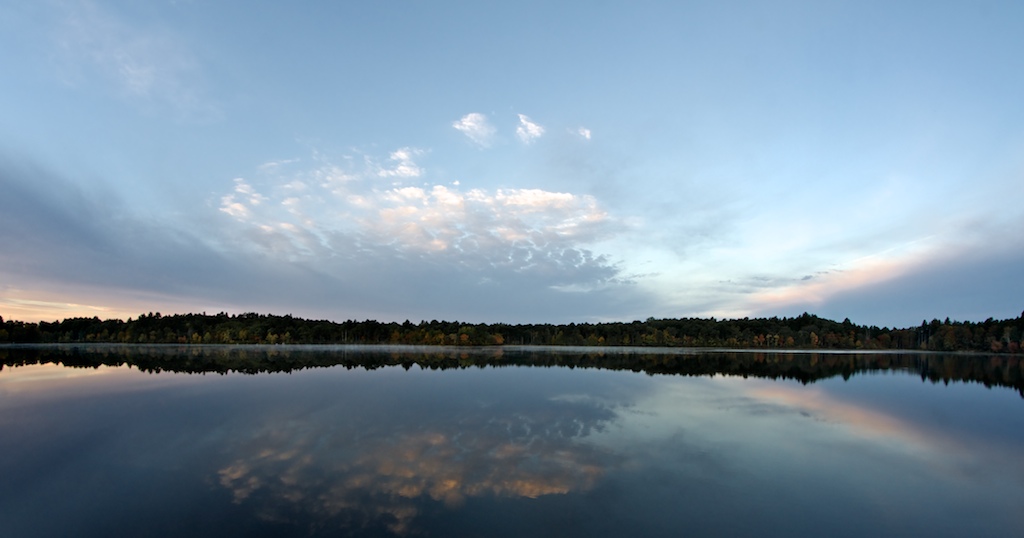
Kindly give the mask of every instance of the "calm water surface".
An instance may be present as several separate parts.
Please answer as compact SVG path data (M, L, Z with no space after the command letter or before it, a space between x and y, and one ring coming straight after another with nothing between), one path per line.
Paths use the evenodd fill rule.
M620 370L519 366L432 370L413 364L364 368L352 365L303 369L286 373L239 374L146 373L131 365L69 368L52 363L9 366L0 373L0 535L14 537L57 536L771 536L1010 536L1024 533L1024 400L1017 390L974 383L934 383L915 373L881 370L811 382L732 376L651 375Z

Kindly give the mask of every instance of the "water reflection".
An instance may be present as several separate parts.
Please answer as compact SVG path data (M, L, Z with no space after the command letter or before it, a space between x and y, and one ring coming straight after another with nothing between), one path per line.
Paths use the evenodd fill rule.
M623 536L732 535L736 536L1013 535L1024 529L1024 515L1016 508L1024 492L1024 404L1013 381L1020 364L1005 358L921 355L712 354L519 350L330 349L316 353L301 349L207 348L128 348L105 346L95 355L85 348L6 348L0 378L0 514L5 536L193 535L358 536ZM178 375L168 370L230 375Z
M383 525L396 534L407 534L417 516L424 510L438 509L431 502L453 509L463 507L467 497L530 498L590 490L615 456L581 442L593 432L602 430L615 416L610 409L587 407L579 402L548 401L539 406L499 406L492 402L473 402L452 414L431 417L431 413L397 416L387 423L370 423L324 415L276 426L269 424L227 448L236 458L217 471L219 484L232 491L234 502L256 504L261 517L274 520L309 519L338 522L344 527ZM433 407L430 402L402 402L406 404Z
M701 376L726 375L796 380L806 384L838 376L848 380L853 375L883 371L910 372L932 382L955 382L980 383L988 387L1007 387L1015 389L1024 399L1024 356L1012 354L972 354L916 352L743 352L685 348L571 347L515 346L485 348L456 348L408 346L201 346L95 344L91 345L42 345L0 346L0 367L52 363L77 368L129 365L150 373L271 373L337 366L373 369L397 365L408 369L414 365L433 370L459 369L471 367L546 366L624 370L654 374Z

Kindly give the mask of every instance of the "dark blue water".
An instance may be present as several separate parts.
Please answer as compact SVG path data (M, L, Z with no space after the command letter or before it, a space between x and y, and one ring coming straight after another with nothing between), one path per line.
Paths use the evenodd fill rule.
M904 372L861 373L809 383L725 376L677 376L594 369L519 367L430 370L390 366L374 369L336 367L251 375L144 373L129 367L68 368L52 363L0 369L0 535L7 536L703 536L1013 536L1024 532L1024 399L1014 390L971 383L934 383Z

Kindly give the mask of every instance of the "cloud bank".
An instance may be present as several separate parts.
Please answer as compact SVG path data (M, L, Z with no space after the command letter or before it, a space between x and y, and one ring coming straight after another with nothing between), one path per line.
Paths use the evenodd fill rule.
M299 170L298 160L258 168L253 179L236 178L227 191L187 219L165 220L156 215L137 215L110 192L86 193L65 179L30 164L8 160L0 161L0 185L7 194L0 203L0 246L7 255L0 259L1 295L9 306L23 299L65 303L110 305L110 315L121 317L155 309L185 311L266 311L335 319L454 319L491 322L595 319L636 300L613 261L587 246L613 233L612 219L591 196L537 189L465 189L452 185L423 183L416 148L402 148L381 159L348 160L359 165L340 167L319 156L314 167ZM19 312L31 312L31 305L20 304ZM45 319L64 317L56 311Z
M344 169L325 161L317 169L300 171L290 176L258 177L264 193L246 179L237 178L232 192L221 197L219 210L234 219L250 250L277 260L331 262L399 258L448 267L480 282L539 277L546 286L565 286L577 289L593 289L617 282L617 271L609 259L585 247L612 233L612 220L592 196L535 189L462 189L456 185L395 183L381 184L378 178L417 179L422 169L411 159L422 151L406 147L391 154L389 161L398 165L386 170L369 161L368 170L379 170L374 178L359 170Z

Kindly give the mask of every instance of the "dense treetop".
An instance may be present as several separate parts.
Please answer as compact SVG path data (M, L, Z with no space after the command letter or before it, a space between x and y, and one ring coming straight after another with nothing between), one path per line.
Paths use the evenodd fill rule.
M857 325L848 320L837 322L806 313L795 317L724 319L706 318L654 319L628 322L549 324L475 324L450 321L391 322L306 320L289 315L237 314L178 314L165 316L150 312L133 319L68 318L62 321L33 323L0 319L0 343L90 343L263 344L388 344L471 346L536 345L689 347L751 349L835 349L957 351L1020 353L1024 345L1024 313L1016 319L975 321L931 320L916 327L893 328Z

